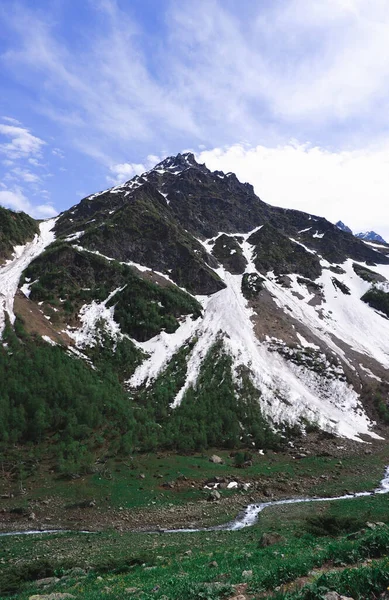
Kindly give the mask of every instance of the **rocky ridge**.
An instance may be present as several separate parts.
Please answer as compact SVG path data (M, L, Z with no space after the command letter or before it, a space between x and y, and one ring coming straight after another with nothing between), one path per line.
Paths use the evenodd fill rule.
M127 364L114 365L117 375L134 402L150 402L180 352L183 356L170 380L169 393L164 396L164 410L171 414L181 406L195 402L201 392L206 357L213 357L216 362L227 361L230 380L229 391L242 408L247 403L263 415L272 428L317 428L353 439L380 434L380 416L388 402L389 322L386 306L389 295L389 250L385 247L371 246L323 218L298 211L272 207L257 197L250 183L241 183L233 173L213 172L196 162L194 155L189 153L167 158L146 173L127 182L87 197L57 218L54 228L56 239L23 270L17 295L19 306L42 315L48 323L44 333L47 343L60 344L79 359L95 366L97 353L105 352L107 362L126 346ZM39 319L24 320L29 334L40 334Z

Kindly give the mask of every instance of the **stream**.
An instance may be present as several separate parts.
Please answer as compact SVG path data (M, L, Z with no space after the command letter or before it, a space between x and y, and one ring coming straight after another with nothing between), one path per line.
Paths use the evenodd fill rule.
M380 483L379 487L372 491L360 492L333 497L295 498L271 501L267 502L250 504L233 520L225 524L210 527L198 528L164 529L149 531L144 531L144 533L185 533L215 531L235 531L252 526L257 522L259 514L266 508L276 506L301 503L338 501L340 500L351 499L389 493L389 465L385 470L384 476ZM8 536L25 535L52 534L57 533L97 533L88 531L76 531L56 529L50 530L31 530L0 533L0 537Z

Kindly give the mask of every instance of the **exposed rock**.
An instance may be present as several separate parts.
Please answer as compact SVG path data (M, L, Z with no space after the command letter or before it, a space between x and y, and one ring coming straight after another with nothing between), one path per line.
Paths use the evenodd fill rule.
M207 499L210 502L217 501L221 499L221 494L216 490L212 490Z
M215 464L223 464L223 462L222 458L216 455L212 455L209 460L211 462Z
M353 600L353 598L344 596L339 594L335 591L330 591L325 594L323 598L325 599L323 600Z
M284 541L284 537L277 533L264 533L261 538L259 543L261 547L267 547Z
M246 580L247 580L251 579L253 575L253 571L251 570L244 570L242 573L242 578Z
M60 579L56 577L46 577L48 578L43 578L36 581L33 583L38 587L42 587L56 584L57 583L61 580Z

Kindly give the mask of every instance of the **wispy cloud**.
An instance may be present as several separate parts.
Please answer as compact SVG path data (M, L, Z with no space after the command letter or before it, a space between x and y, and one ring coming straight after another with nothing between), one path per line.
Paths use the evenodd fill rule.
M1 120L11 124L14 125L21 125L20 121L12 117L4 116L3 117L2 115Z
M18 167L14 167L5 177L8 179L16 179L16 180L31 184L36 184L42 181L41 177L37 173L33 173L29 170Z
M65 155L64 154L64 153L61 149L57 148L53 148L52 150L52 154L57 157L63 159Z
M69 45L57 32L58 23L29 10L22 4L7 13L7 24L16 34L14 46L2 57L6 66L26 69L31 73L38 73L44 84L40 110L62 125L74 144L83 151L108 163L123 155L130 141L180 148L191 142L215 144L244 140L257 143L258 139L278 141L287 133L307 139L318 136L318 129L326 125L328 138L336 140L340 122L344 136L347 125L363 137L366 120L370 120L379 136L378 121L387 124L389 62L386 57L389 49L389 16L386 0L376 0L373 4L358 0L324 0L320 3L291 0L240 6L218 0L165 4L165 26L158 39L153 39L153 55L149 52L147 35L114 0L90 4L94 17L87 32L80 30L80 43ZM356 115L361 119L360 129L355 122Z
M2 177L0 196L0 204L17 211L23 211L37 218L46 218L54 215L58 212L49 201L50 193L42 187L43 181L50 175L45 171L42 175L42 169L44 165L41 161L46 142L42 139L32 134L28 128L24 127L21 123L17 125L8 123L18 122L10 117L5 117L6 124L0 122L0 151L6 158L2 160L2 166L5 167Z

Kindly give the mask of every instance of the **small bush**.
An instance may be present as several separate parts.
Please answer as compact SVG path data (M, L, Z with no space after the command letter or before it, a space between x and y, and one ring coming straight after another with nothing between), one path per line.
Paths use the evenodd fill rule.
M330 515L315 515L306 519L306 525L305 527L308 532L316 536L336 536L342 534L356 532L364 526L364 521L354 517L349 517Z

